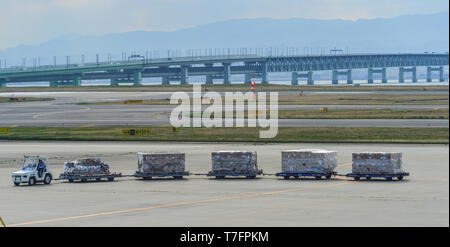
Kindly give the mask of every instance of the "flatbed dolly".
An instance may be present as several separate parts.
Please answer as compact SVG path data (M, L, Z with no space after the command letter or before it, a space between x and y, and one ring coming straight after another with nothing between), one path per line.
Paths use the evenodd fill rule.
M227 170L215 170L217 171L212 171L207 174L207 176L215 176L216 179L223 179L228 176L237 177L245 177L249 179L255 179L257 175L261 175L263 174L262 170L252 173L241 173L231 172Z
M352 177L353 179L357 181L361 179L362 178L366 178L364 179L369 180L373 178L386 178L386 180L391 181L395 177L399 180L403 180L404 177L409 176L409 173L405 172L401 172L403 173L387 174L356 174L352 173L345 175L348 177Z
M172 177L175 179L182 179L184 175L185 176L189 176L190 175L189 172L185 171L187 172L171 173L160 173L156 174L150 173L144 173L136 171L134 175L134 177L139 177L144 179L145 180L149 180L153 178L154 177Z
M282 173L277 173L276 176L284 177L284 179L288 179L291 177L295 177L293 178L297 179L300 177L315 177L315 179L319 180L323 178L321 177L325 177L326 179L330 179L332 175L333 176L337 176L337 172L318 173L314 172L294 173L296 172L292 173L280 172Z
M60 178L59 176L58 180L68 180L69 182L73 182L77 180L79 180L82 182L87 182L88 180L92 180L101 181L102 179L106 179L109 181L114 181L114 178L118 177L122 177L122 173L102 174L66 174L62 173L64 174L60 174Z

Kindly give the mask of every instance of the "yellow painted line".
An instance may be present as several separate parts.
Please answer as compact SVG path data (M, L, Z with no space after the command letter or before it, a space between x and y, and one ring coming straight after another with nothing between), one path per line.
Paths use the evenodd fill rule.
M346 163L342 164L338 164L337 167L348 166L352 165L352 163Z
M1 217L0 216L0 220L4 228L5 226L6 228L6 225Z
M181 206L201 204L222 201L237 199L251 198L254 197L271 195L290 192L303 191L317 189L332 187L340 186L349 184L356 183L356 181L349 181L335 184L319 185L300 188L294 188L290 189L267 192L247 194L217 198L202 200L186 202L166 204L156 206L152 206L140 208L129 209L103 212L83 215L57 218L42 220L33 221L14 224L8 226L21 226L46 223L86 218L99 216L119 214L134 212L144 211L153 209L174 207Z

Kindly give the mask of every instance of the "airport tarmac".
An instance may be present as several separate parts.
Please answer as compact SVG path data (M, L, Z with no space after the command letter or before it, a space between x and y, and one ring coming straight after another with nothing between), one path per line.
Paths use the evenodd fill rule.
M107 142L0 141L0 215L8 226L223 226L444 226L449 227L449 145L366 144L268 144L232 143ZM54 180L51 185L21 186L15 187L11 180L11 173L20 168L20 161L23 154L39 154L49 156L50 167L56 176L63 172L63 163L81 157L100 157L111 166L111 171L133 174L137 168L137 151L181 151L186 153L186 169L194 173L207 173L211 168L211 152L219 150L249 150L258 152L258 165L269 175L280 171L282 149L321 148L338 151L338 173L345 174L351 172L351 153L361 151L394 151L403 153L404 169L412 174L403 181L355 181L342 177L319 181L312 179L286 180L272 176L264 176L251 180L237 178L233 179L216 180L203 176L191 176L181 180L157 179L146 181L131 177L117 179L113 182L72 183Z
M162 99L169 98L171 93L162 92L56 92L31 93L14 93L16 97L27 96L54 97L55 101L8 103L1 103L0 108L0 126L5 127L11 126L20 127L24 126L43 127L60 127L95 126L160 126L169 124L170 112L178 105L80 105L76 103L85 102L112 101L132 99ZM399 127L448 127L449 123L448 119L379 119L375 120L359 119L279 119L279 127ZM426 109L441 108L448 109L448 105L280 105L278 110L313 109L324 107L331 109L374 109L378 108L401 109ZM3 97L11 94L3 93Z

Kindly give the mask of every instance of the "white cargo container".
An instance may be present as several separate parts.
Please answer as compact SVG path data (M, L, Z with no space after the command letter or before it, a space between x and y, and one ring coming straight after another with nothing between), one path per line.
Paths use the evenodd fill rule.
M297 178L301 176L315 176L318 180L323 176L329 178L335 174L334 170L337 166L337 151L332 151L320 149L301 149L299 150L288 150L282 151L282 164L281 166L282 172L276 175L285 177L287 179L291 176Z
M262 170L258 169L257 162L257 153L250 151L219 151L217 152L212 152L211 156L212 158L212 171L208 172L210 176L216 176L216 178L223 178L226 176L245 176L248 178L254 178L258 175L262 174Z
M140 152L138 154L138 170L136 173L136 177L142 177L145 179L150 179L153 177L161 177L172 176L177 179L180 179L184 176L188 175L188 172L185 171L185 153L175 152L150 152L146 153Z
M349 177L353 177L358 181L360 177L364 177L370 179L373 177L383 177L391 181L393 177L397 177L400 180L402 180L404 176L410 175L403 170L402 153L394 152L356 152L352 154L352 173L347 175Z

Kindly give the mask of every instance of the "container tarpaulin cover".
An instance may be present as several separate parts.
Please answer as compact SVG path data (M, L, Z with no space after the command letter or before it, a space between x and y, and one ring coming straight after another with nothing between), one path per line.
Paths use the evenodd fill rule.
M249 151L219 151L217 152L212 152L212 174L234 174L251 175L262 174L262 170L258 170L257 161L257 153Z
M332 173L337 166L337 152L319 149L301 149L299 150L290 150L282 151L282 172L289 173Z
M138 152L138 172L146 174L152 174L156 175L161 174L167 174L165 175L184 173L185 171L185 154L178 152L152 152L146 153Z
M355 174L395 174L403 172L402 167L402 153L390 152L358 152L352 154L352 172Z
M100 158L84 158L82 159L78 159L74 161L70 162L65 162L64 165L64 173L67 174L108 174L110 173L108 165L100 160Z

